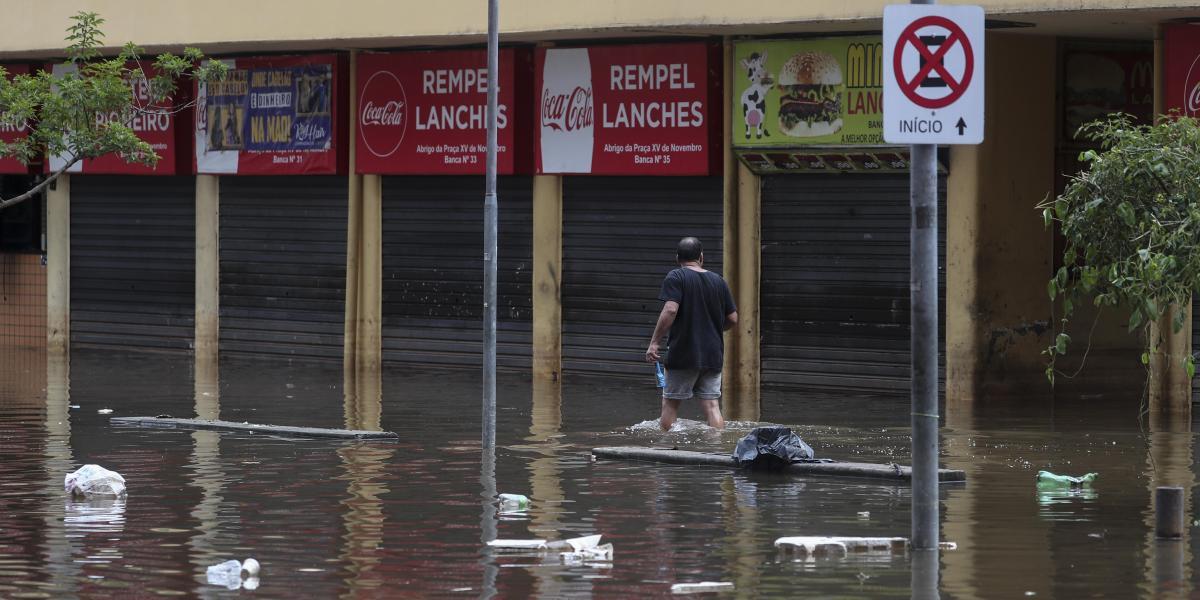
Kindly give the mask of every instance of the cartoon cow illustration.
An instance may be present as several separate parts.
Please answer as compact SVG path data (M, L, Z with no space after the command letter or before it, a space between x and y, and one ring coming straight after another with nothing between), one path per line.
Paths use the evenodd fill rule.
M774 80L766 69L767 59L766 51L760 54L756 52L740 62L743 67L747 69L747 76L751 85L741 94L741 101L746 129L745 137L750 140L751 128L755 128L755 137L760 139L765 135L769 136L769 131L764 131L763 126L766 117L765 106L765 99L768 92L774 85Z

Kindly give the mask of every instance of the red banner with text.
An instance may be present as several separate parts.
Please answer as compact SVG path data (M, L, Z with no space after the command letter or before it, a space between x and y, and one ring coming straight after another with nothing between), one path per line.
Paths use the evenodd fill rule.
M371 174L481 174L485 173L488 87L487 55L485 50L456 50L363 54L357 57L358 109L355 163L357 172ZM529 153L518 148L528 148L527 139L527 92L531 75L531 52L506 47L499 52L497 131L497 170L500 175L529 171Z
M1165 108L1168 112L1175 109L1187 116L1200 117L1200 24L1179 24L1165 27L1164 58L1164 84Z
M0 141L8 143L27 137L29 131L26 123L16 124L0 123ZM0 158L0 174L25 174L30 172L30 167L13 158ZM13 76L31 73L29 65L19 64L7 64L2 66L7 73L7 77L10 81Z
M569 173L607 175L710 175L719 156L719 140L721 107L719 57L715 47L702 43L684 43L537 49L535 64L535 88L537 92L536 167L538 173Z
M150 99L148 77L155 77L155 71L148 61L141 64L146 77L136 76L129 81L134 109L126 118L125 124L142 140L149 144L159 157L157 164L152 166L137 162L127 162L125 157L114 153L74 163L66 172L72 173L97 174L173 175L188 172L190 160L181 161L179 146L187 144L186 132L177 127L180 114L191 114L176 112L174 107L188 103L188 93L180 92L175 98L155 104ZM58 155L48 157L45 172L55 172L61 170L70 160L69 156ZM50 67L54 77L60 77L76 68L71 64L57 64ZM106 115L102 114L96 116L97 125L103 125L122 118L116 111ZM136 68L135 64L129 64L130 68Z

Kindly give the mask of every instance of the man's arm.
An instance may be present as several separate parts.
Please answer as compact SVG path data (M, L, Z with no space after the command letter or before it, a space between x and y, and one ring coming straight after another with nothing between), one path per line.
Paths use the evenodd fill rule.
M732 328L737 325L738 319L738 314L736 310L726 315L723 329L728 330Z
M659 341L666 335L673 323L677 315L679 304L674 301L666 301L661 311L657 321L653 336L645 355L647 362L656 362L660 359L659 352Z

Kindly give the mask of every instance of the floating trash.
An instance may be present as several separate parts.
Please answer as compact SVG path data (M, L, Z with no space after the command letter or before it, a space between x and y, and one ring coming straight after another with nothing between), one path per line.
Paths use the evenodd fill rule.
M247 558L243 563L236 560L228 560L216 565L209 566L206 571L206 579L208 584L223 586L230 590L244 589L253 590L259 586L259 579L257 575L260 571L260 565L255 558ZM244 571L248 576L243 580L242 575Z
M707 593L735 590L735 585L731 582L717 582L705 581L696 583L679 583L671 586L671 593L676 594L684 594Z
M1060 475L1047 471L1038 471L1036 478L1036 484L1039 489L1074 488L1089 486L1093 483L1098 476L1098 473L1088 473L1082 476L1077 476Z
M862 511L857 513L857 517L860 519L869 519L870 517L870 512L868 511Z
M528 497L520 494L514 494L502 493L498 496L500 504L500 510L504 512L518 512L528 510L530 501Z
M88 464L65 476L64 481L64 491L73 497L88 498L118 498L126 495L126 487L124 478L118 473L94 464Z
M104 408L106 409L101 409L97 410L98 414L110 414L114 411L111 409Z

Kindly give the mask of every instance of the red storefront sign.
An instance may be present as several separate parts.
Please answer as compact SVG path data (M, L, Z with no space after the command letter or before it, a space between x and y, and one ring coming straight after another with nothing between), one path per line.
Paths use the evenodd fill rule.
M187 104L187 92L181 92L173 99L153 104L149 94L149 83L147 79L139 77L130 82L133 101L139 109L133 113L128 125L140 139L148 143L159 157L157 164L152 166L136 162L127 162L125 158L115 153L77 162L68 169L69 173L104 174L170 175L187 172L191 160L182 160L178 149L187 145L186 133L176 126L180 115L174 112L174 106ZM46 172L57 172L68 162L69 156L51 156L47 161ZM51 67L51 71L56 77L74 69L72 65L58 64ZM117 112L106 115L97 115L97 124L104 124L120 118ZM155 77L155 72L149 62L142 65L147 77Z
M15 126L0 123L0 141L11 143L27 136L29 132L26 123ZM30 167L13 158L0 158L0 174L24 174L30 172ZM21 64L9 64L4 66L10 80L14 75L30 74L30 66Z
M487 116L487 56L485 50L461 50L358 55L357 62L359 113L357 118L356 169L358 173L381 174L481 174L485 172ZM529 153L519 149L528 129L523 100L529 86L530 52L508 48L499 50L497 170L501 175L529 171Z
M346 88L343 84L344 57L332 54L321 55L265 57L226 59L230 69L225 80L197 85L194 135L196 172L206 174L278 175L291 174L336 174L344 171L347 153L342 113L346 104Z
M706 175L714 170L718 153L721 111L713 108L722 106L717 48L700 43L538 49L535 64L537 115L536 169L540 173L573 173L607 175Z
M1164 80L1165 109L1169 111L1175 109L1187 116L1200 117L1200 24L1180 24L1165 27Z

